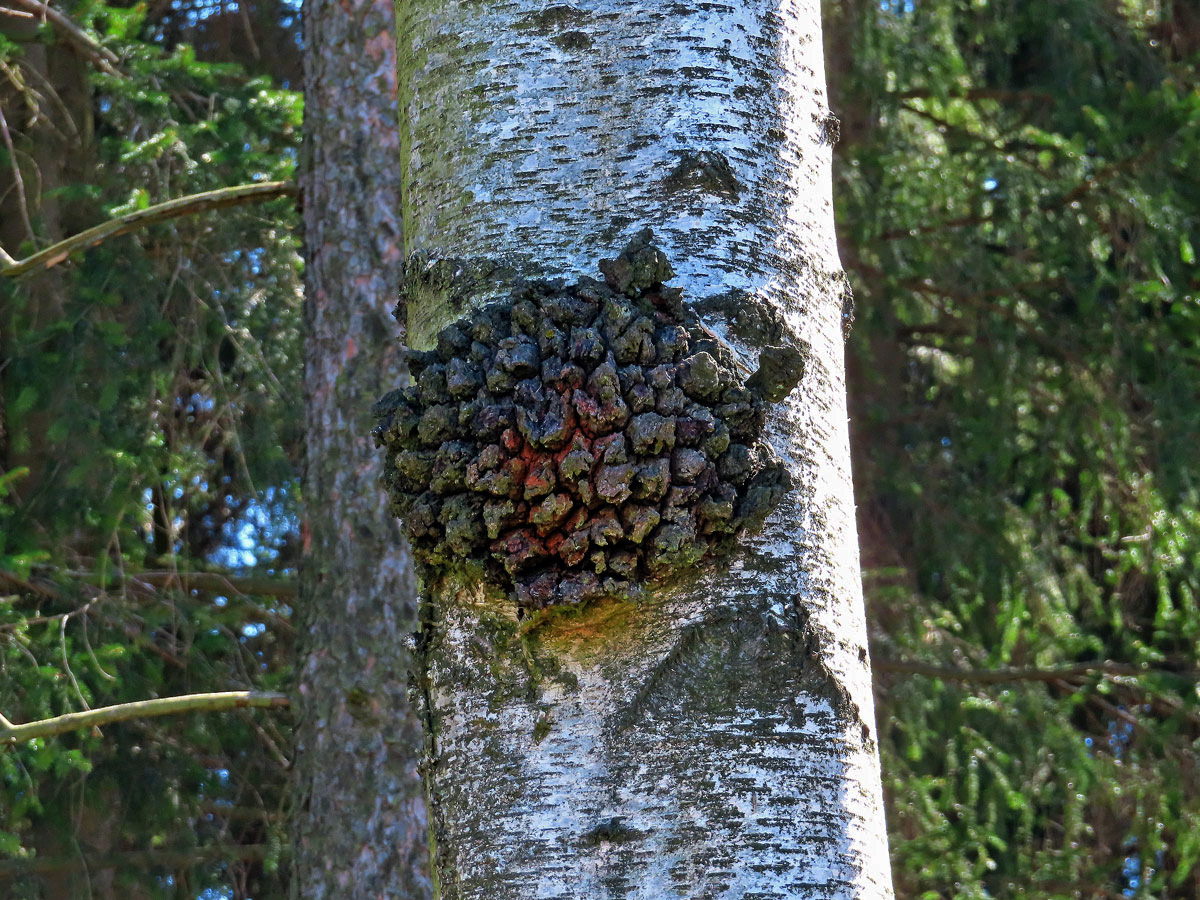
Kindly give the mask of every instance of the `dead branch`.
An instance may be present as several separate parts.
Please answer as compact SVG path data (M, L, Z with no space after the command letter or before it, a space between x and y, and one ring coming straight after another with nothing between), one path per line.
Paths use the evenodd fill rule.
M281 693L258 691L230 691L187 695L138 701L67 714L51 718L18 725L0 715L0 743L17 743L37 738L47 737L85 728L102 726L131 719L195 712L209 712L240 708L278 708L290 706L289 698Z
M48 269L64 261L73 253L96 245L110 238L130 233L146 226L171 219L232 206L262 202L284 196L295 196L299 191L294 184L287 182L265 182L233 186L186 196L154 205L110 220L67 238L22 260L9 264L7 254L0 258L0 276L15 278L39 269Z

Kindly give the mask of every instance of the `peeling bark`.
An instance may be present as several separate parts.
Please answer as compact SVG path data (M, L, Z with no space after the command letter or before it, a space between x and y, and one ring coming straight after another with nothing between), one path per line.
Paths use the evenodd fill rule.
M407 324L413 345L422 348L465 308L504 297L513 278L587 275L647 225L676 270L685 299L753 371L759 354L751 335L764 328L812 347L803 383L769 420L768 438L797 484L759 534L736 553L652 590L638 603L609 600L522 618L504 590L453 575L422 584L421 677L437 895L443 898L891 898L849 469L842 342L843 280L833 232L828 125L817 2L590 0L532 10L523 3L413 0L399 4L405 249L424 260L455 259L454 276L408 285Z
M379 462L369 438L372 395L403 376L395 325L390 315L401 274L393 16L389 0L311 0L305 3L307 165L302 177L306 234L306 318L307 468L304 486L307 526L299 605L300 635L292 896L349 900L384 897L418 900L429 895L425 809L415 764L421 734L407 698L410 660L405 641L415 626L414 587L408 550L378 494Z

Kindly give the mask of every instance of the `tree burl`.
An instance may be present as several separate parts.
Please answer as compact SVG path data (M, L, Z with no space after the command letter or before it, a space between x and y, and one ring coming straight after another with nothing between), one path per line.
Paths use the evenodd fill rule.
M763 348L758 371L746 379L733 354L685 309L680 290L663 286L674 273L648 231L641 232L617 258L599 263L606 281L526 282L514 289L508 301L487 306L438 332L436 350L408 352L412 386L388 392L375 406L377 444L386 450L384 479L394 513L402 519L419 565L434 571L453 565L478 563L526 609L636 593L647 579L660 580L729 549L737 535L758 530L792 484L786 470L762 438L768 403L784 399L803 375L804 354L793 348Z

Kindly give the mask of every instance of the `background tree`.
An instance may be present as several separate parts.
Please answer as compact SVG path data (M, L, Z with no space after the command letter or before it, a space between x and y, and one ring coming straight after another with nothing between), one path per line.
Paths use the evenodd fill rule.
M402 269L399 131L396 125L396 49L392 0L365 0L356 4L310 0L305 5L306 167L302 177L306 232L305 306L306 518L298 673L301 714L296 735L293 896L337 900L386 897L419 900L429 894L427 833L423 789L416 770L421 728L409 705L409 637L416 627L415 585L407 546L380 493L381 461L370 438L372 401L403 376L398 329L393 315Z

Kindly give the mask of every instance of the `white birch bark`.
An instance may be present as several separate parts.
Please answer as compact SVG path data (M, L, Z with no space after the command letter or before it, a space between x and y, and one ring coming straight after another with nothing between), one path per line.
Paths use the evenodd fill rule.
M655 590L636 604L599 603L579 617L553 617L522 635L513 606L485 585L424 585L423 600L432 627L423 665L437 890L443 898L882 898L891 896L851 488L843 374L841 271L834 238L819 3L814 0L579 0L573 4L400 0L399 14L405 249L503 266L528 277L595 275L597 259L615 256L635 231L649 225L706 323L755 367L754 331L735 324L779 314L790 337L808 342L812 354L802 386L772 414L768 437L797 483L760 535L744 540L737 556L704 563L686 582ZM418 348L458 313L453 298L410 290L409 336ZM504 294L498 283L478 290L472 304Z

